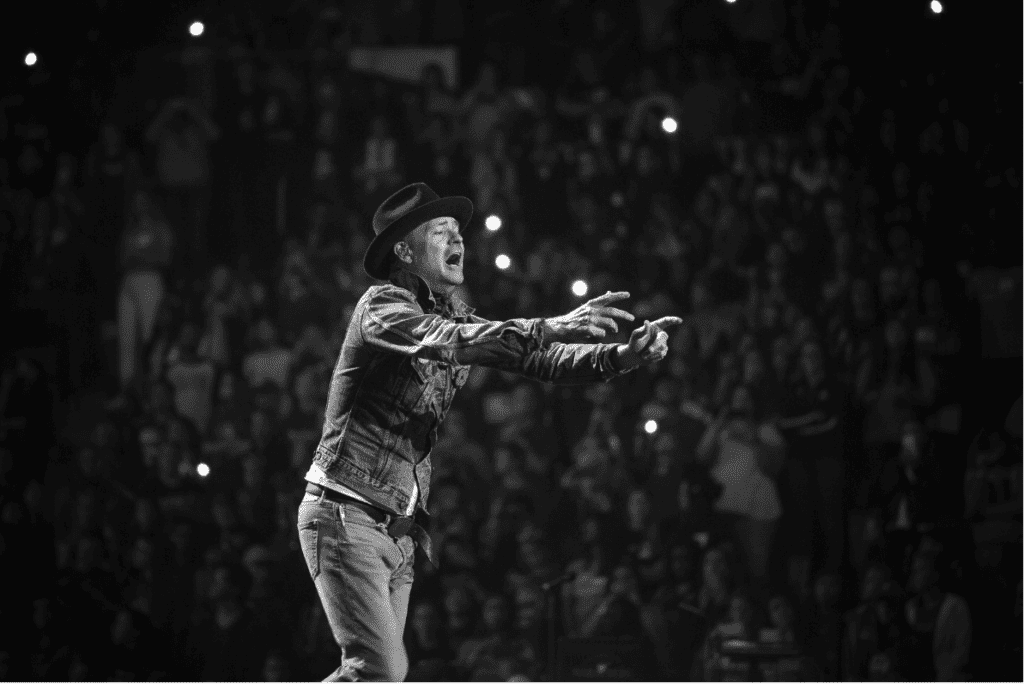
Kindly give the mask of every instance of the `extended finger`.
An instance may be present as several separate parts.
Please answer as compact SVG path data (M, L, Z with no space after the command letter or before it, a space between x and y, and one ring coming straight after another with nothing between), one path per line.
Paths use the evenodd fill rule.
M599 305L612 302L624 300L630 298L630 293L625 291L613 292L610 291L589 301L593 304Z
M596 314L604 316L608 316L622 319L623 320L631 321L635 320L635 316L627 311L612 307L598 307L595 311Z
M592 325L587 328L588 333L591 337L602 338L606 335L605 329Z
M654 322L654 325L658 327L661 330L665 330L669 328L677 326L683 323L683 319L675 316L667 316L661 318Z
M647 346L650 340L652 331L650 322L646 321L642 328L638 328L633 334L640 333L636 340L641 350Z
M592 323L604 329L610 330L613 332L618 332L618 324L611 318L598 315L593 318Z

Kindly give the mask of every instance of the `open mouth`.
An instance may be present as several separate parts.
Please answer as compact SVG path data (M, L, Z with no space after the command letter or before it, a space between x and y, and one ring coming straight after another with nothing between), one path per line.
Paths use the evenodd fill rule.
M462 255L458 253L454 253L445 260L448 265L458 265L461 263Z

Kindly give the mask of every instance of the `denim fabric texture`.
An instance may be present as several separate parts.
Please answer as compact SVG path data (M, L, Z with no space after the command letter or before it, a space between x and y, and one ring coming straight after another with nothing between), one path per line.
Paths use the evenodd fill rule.
M384 524L376 522L357 506L332 502L307 493L300 504L298 514L298 531L302 552L322 603L334 638L341 648L341 664L323 681L402 681L407 674L408 662L403 642L403 636L414 573L415 542L408 536L395 539L388 535Z
M416 484L420 493L416 508L426 513L431 481L430 451L437 438L437 432L457 390L467 382L470 365L488 366L546 382L566 384L606 381L621 374L612 366L612 344L565 344L544 342L541 319L516 319L494 323L474 315L460 300L436 298L417 275L397 270L389 284L370 287L356 306L332 378L321 439L313 461L330 479L354 491L390 513L402 514L407 510Z

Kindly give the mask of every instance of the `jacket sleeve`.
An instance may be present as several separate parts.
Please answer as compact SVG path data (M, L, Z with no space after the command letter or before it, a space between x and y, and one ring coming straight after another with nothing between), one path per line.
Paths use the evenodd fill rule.
M504 367L521 365L527 355L541 349L544 344L541 319L517 319L501 322L493 322L471 316L468 322L455 322L433 313L423 313L412 294L402 288L384 286L369 293L361 314L360 333L367 344L389 352L441 361L458 365L480 365Z
M506 367L491 364L493 367L544 382L555 384L580 384L592 382L604 382L629 372L616 368L612 357L615 344L574 344L552 343L543 348L526 354L521 363L513 367Z
M542 319L514 319L502 322L495 322L469 315L466 322L458 323L432 313L424 313L409 292L401 288L386 286L370 294L363 313L360 328L364 339L368 344L390 352L438 360L459 365L481 365L551 383L569 384L608 380L621 374L611 358L614 344L565 344L544 342Z

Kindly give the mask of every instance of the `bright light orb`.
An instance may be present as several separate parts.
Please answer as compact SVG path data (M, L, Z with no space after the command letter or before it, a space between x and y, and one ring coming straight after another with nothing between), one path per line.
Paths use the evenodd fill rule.
M673 117L667 117L663 119L661 124L663 129L667 133L674 133L678 128L678 123Z
M505 270L509 268L511 264L510 256L503 254L499 254L495 259L495 264L497 268L501 270Z
M207 477L210 472L210 467L205 463L199 463L196 467L197 474L201 477Z
M653 434L658 430L658 425L656 421L652 419L647 421L644 425L644 429L647 434Z
M933 13L938 14L943 11L943 7L942 3L938 0L931 0L930 7Z
M582 280L576 280L572 285L572 291L576 296L581 297L585 296L588 290L588 287L586 282Z
M27 66L32 66L36 64L37 60L37 56L35 52L30 52L25 55L24 62Z
M499 230L502 225L502 221L497 215L491 215L486 218L485 222L485 226L488 230L493 232Z
M189 29L189 33L194 37L198 37L202 35L204 31L204 24L199 21L195 21L190 25Z

